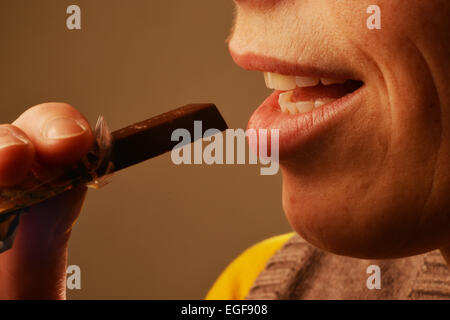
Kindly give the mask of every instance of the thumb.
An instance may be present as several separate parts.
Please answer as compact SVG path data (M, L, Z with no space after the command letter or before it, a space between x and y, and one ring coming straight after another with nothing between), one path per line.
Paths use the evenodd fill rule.
M72 226L79 215L86 193L86 186L80 186L30 208L29 212L21 216L14 244L12 249L0 255L0 298L19 299L62 299L66 298L65 287L68 242Z

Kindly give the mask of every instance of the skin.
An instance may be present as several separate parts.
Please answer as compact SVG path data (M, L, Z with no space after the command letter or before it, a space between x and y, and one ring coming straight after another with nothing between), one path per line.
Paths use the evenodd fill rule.
M239 65L239 55L252 54L269 56L291 64L309 61L351 74L353 78L364 81L363 102L340 120L337 126L295 152L279 160L283 175L283 205L288 219L295 230L314 245L338 254L367 258L388 258L408 256L439 248L449 263L450 232L450 106L449 65L450 3L446 0L408 0L376 0L382 11L382 30L369 30L365 27L366 9L373 2L362 0L236 0L237 12L234 30L229 40L230 52ZM25 299L29 298L52 299L65 298L65 271L70 230L80 211L86 190L82 188L68 192L34 207L22 218L13 249L0 255L0 298ZM61 103L49 103L30 108L13 123L0 126L0 142L9 135L21 137L20 143L0 148L0 186L19 184L34 160L56 165L69 164L82 157L92 144L92 132L83 116L71 106ZM78 121L86 129L80 134L68 135L73 125L61 120L51 131L52 135L63 134L63 139L44 138L42 128L54 117L66 117Z
M363 258L395 258L418 254L438 248L447 248L450 243L450 176L450 123L449 60L450 2L443 0L421 1L380 0L375 2L381 7L382 30L369 30L366 26L367 15L366 10L374 1L354 0L343 1L325 0L285 0L275 1L237 0L236 23L228 44L235 62L250 70L243 57L250 55L271 57L288 64L311 64L364 82L362 102L343 115L334 127L279 160L283 178L283 206L289 222L298 233L314 245L337 254ZM257 125L250 120L249 127Z
M81 209L86 191L85 186L65 193L31 208L29 212L22 216L13 248L0 255L0 299L64 299L66 295L65 281L67 258L67 247L71 229ZM75 162L83 156L91 147L93 140L92 132L86 119L75 109L69 105L62 103L47 103L32 107L26 111L13 123L0 125L0 160L0 184L4 186L13 185L19 183L28 171L33 160L52 165L63 165ZM63 136L59 139L55 138L58 134ZM7 146L1 147L6 140Z

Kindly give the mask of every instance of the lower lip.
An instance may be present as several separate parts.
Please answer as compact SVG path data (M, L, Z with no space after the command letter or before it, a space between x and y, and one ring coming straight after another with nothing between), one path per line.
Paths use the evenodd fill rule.
M279 129L279 154L281 162L285 158L292 154L298 153L305 144L315 140L332 128L338 125L339 121L352 111L356 107L361 104L364 85L363 86L339 99L306 113L292 115L281 112L278 100L279 96L282 91L276 91L263 102L252 115L248 123L248 129L267 129L269 133L273 129Z

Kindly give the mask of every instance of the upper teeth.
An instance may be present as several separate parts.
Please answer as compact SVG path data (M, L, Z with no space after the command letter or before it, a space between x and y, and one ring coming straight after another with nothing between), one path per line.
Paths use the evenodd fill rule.
M293 76L283 75L275 73L269 72L265 72L264 75L266 86L270 89L285 91L292 90L298 87L312 87L318 85L320 81L323 85L328 85L340 83L344 83L345 80L332 79L328 78L306 77L300 76Z
M266 86L270 89L281 90L285 91L290 90L292 90L296 88L296 77L294 76L287 76L275 73L266 72L268 73L264 73L266 84Z
M310 87L318 85L320 80L319 78L307 77L305 77L295 76L296 86L301 87Z

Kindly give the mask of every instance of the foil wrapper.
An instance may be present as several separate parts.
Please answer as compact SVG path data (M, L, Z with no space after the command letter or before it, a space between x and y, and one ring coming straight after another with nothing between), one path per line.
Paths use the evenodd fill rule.
M80 185L87 185L88 187L98 189L111 181L113 166L110 160L112 149L112 136L105 119L101 115L97 121L94 132L95 137L93 147L83 158L73 165L64 167L45 166L37 162L33 163L32 167L27 176L21 184L5 188L0 188L0 253L5 251L11 248L13 243L15 234L22 214L26 212L28 207L39 203Z

